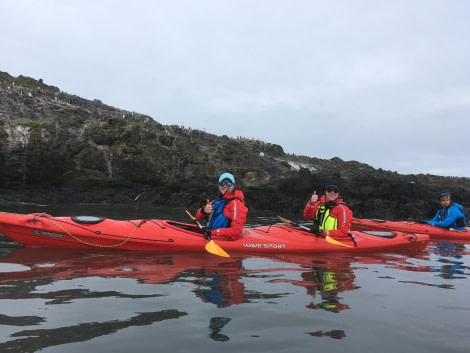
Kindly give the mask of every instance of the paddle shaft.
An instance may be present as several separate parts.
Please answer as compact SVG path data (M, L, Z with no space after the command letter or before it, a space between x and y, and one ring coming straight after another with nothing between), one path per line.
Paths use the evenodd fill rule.
M205 238L209 241L208 242L205 247L206 251L207 251L213 254L224 257L230 257L230 255L223 250L220 246L213 241L211 237L210 232L207 232L207 234L204 234ZM186 212L191 219L196 223L200 230L204 228L196 218L187 210L186 211Z
M351 245L347 244L344 243L334 239L328 235L325 236L325 235L320 232L315 232L316 235L325 238L327 242L337 245L347 247L352 247ZM309 232L312 232L310 228L301 225L295 222L286 219L282 217L278 216L279 219L285 223L291 226L299 227L301 229L305 230Z
M190 218L194 221L200 230L204 229L203 228L203 227L199 221L187 210L186 211L186 212ZM210 233L206 234L204 234L207 240L212 240Z
M289 221L292 225L300 228L306 231L311 232L312 232L312 229L305 226L301 225L298 223L293 221ZM316 233L313 234L315 234L322 237L326 237L320 232Z
M309 232L311 232L311 228L309 228L305 226L299 224L295 222L291 221L291 224L295 226L300 228Z

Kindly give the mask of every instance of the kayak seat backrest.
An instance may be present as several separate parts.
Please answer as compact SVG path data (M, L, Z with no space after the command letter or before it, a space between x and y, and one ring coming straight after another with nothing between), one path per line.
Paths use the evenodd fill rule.
M377 231L363 231L363 233L375 236L386 238L392 238L396 237L396 233L395 232Z
M74 221L77 223L84 224L96 224L101 222L105 219L101 217L91 216L73 216L72 219Z

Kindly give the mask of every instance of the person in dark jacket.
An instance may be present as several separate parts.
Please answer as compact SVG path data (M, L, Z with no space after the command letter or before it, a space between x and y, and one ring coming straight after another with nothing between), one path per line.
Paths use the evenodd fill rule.
M429 220L427 223L430 225L443 228L458 230L464 230L466 225L466 221L462 205L451 201L451 194L448 192L442 192L439 196L440 207L437 211L433 219Z
M244 225L245 226L248 209L244 201L244 195L242 191L236 188L235 179L233 175L229 173L222 173L219 178L217 195L215 199L211 201L208 199L205 205L196 211L196 219L201 220L207 220L204 232L210 232L212 239L231 240L235 240L241 238Z
M320 197L318 196L315 190L304 208L304 217L305 219L314 221L314 231L336 238L343 238L348 236L353 216L353 212L349 208L344 202L339 193L340 187L338 182L334 181L331 181L327 183L325 194Z

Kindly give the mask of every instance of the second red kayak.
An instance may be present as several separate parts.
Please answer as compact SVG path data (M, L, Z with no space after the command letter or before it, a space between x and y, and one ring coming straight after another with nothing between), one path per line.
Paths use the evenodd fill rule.
M468 229L464 230L457 230L442 228L410 221L392 221L377 219L365 219L353 218L351 229L357 231L397 231L411 233L429 234L430 239L451 240L470 240L470 232Z

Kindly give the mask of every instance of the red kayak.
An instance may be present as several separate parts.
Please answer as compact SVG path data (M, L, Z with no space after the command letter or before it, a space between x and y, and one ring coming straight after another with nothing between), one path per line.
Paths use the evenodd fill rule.
M357 231L397 231L410 233L429 234L430 239L451 240L470 240L470 232L468 229L464 230L457 230L442 228L410 221L392 221L377 219L365 219L353 218L351 229Z
M20 214L0 212L0 232L10 239L28 247L83 248L160 251L199 251L203 249L219 255L216 251L206 248L209 243L228 251L240 251L246 253L300 252L304 253L323 252L345 252L414 248L425 247L430 236L423 234L408 234L396 231L386 232L352 231L349 238L332 240L317 236L299 227L276 224L245 228L241 239L233 241L213 240L208 241L201 233L197 225L174 221L157 219L121 220L91 216L57 217L42 213Z

